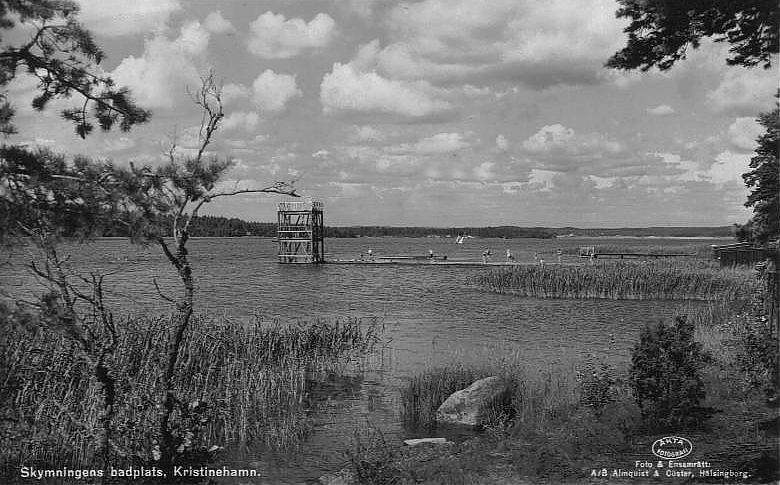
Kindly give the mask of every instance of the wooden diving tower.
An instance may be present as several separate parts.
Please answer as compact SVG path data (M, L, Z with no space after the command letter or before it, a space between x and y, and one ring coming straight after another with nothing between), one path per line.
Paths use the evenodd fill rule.
M323 203L316 201L289 201L279 203L278 212L277 238L278 242L278 262L286 264L293 263L324 263L324 232Z

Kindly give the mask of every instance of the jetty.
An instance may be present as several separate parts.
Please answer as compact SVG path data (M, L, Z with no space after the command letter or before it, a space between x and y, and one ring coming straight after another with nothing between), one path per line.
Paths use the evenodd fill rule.
M354 265L394 265L417 266L457 266L462 267L466 266L473 267L519 266L531 266L535 263L501 262L486 262L470 260L450 260L443 258L430 260L427 256L422 259L417 258L391 257L378 257L373 259L339 259L325 260L324 263L329 264Z
M695 257L695 254L677 254L665 253L661 254L655 253L626 253L614 252L606 253L596 252L593 256L594 259L603 259L607 258L622 259L637 259L641 258L650 259L666 258L671 257Z

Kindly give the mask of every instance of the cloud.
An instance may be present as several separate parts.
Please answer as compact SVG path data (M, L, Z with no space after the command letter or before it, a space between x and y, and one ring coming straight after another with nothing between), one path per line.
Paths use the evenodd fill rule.
M670 106L666 104L662 104L652 108L646 108L646 112L652 115L659 116L663 116L675 113L675 110Z
M195 64L205 52L209 42L210 35L198 21L185 23L181 28L178 37L172 41L160 34L147 41L141 57L129 56L124 59L111 74L113 79L120 85L124 85L130 88L140 105L149 108L169 108L173 106L177 93L183 93L185 86L189 83L199 84L199 74Z
M742 174L748 171L749 167L749 155L735 153L728 150L721 153L716 157L716 161L705 174L713 183L720 184L726 184L737 183L739 186L744 187Z
M509 146L508 142L506 138L503 134L499 134L496 138L495 140L496 148L500 151L505 151L507 150Z
M384 113L397 115L408 118L419 118L428 117L450 109L449 103L436 99L431 95L432 87L425 81L412 82L387 79L374 72L360 72L351 64L334 63L332 70L323 77L320 96L325 115L343 112Z
M252 94L252 90L243 84L230 83L224 85L222 89L222 98L224 103L229 103L236 100L246 98Z
M459 133L440 133L435 135L423 138L416 143L414 147L417 154L435 154L455 152L469 146L468 144Z
M311 154L312 158L319 158L326 159L329 157L330 153L329 151L324 149L321 149Z
M731 68L726 71L720 84L713 90L707 92L707 99L714 111L737 115L756 115L760 112L769 111L773 105L773 96L778 88L777 75L776 70L771 70L736 68Z
M180 10L182 6L178 0L135 0L131 1L109 0L78 0L81 9L79 20L94 33L111 37L152 32L162 27L174 12Z
M529 184L533 187L540 191L549 191L553 188L555 176L559 173L558 172L541 169L531 169L529 177Z
M604 154L618 154L624 149L620 143L606 139L598 134L576 134L574 130L559 124L542 126L536 133L523 142L522 147L527 153L537 155L550 155L593 156Z
M278 74L271 69L267 69L254 80L253 85L253 101L262 111L279 112L285 109L286 105L290 99L302 95L301 91L297 88L295 75Z
M317 14L310 22L306 23L303 19L297 18L286 19L284 15L277 15L270 11L259 16L255 21L250 24L250 32L247 46L250 52L264 59L283 59L296 56L309 49L321 48L328 44L335 35L335 22L329 15L322 13Z
M475 167L472 171L475 177L479 180L485 181L490 180L494 180L496 176L495 172L493 170L495 166L495 162L484 162L479 165Z
M355 133L358 141L383 141L385 138L384 134L375 128L370 126L359 126L355 127Z
M424 0L417 3L398 5L390 11L387 23L390 32L383 47L374 41L373 55L377 70L381 75L403 79L424 79L437 83L504 80L539 88L562 84L592 84L603 82L603 61L622 46L624 21L614 18L615 5L612 0L598 0L589 4L589 14L583 17L579 3L572 0L554 0L542 3L529 0L495 0L487 4L470 0Z
M231 22L226 19L222 16L221 11L217 10L208 14L204 21L204 27L209 31L213 33L222 34L234 31L234 28Z
M121 137L117 139L108 139L104 140L105 148L106 151L119 151L128 149L133 147L136 145L136 141L127 137Z
M242 128L246 131L252 131L259 125L260 118L257 112L247 112L239 111L230 114L223 119L221 126L221 128L227 131L239 128Z
M756 119L751 117L739 117L730 126L728 130L730 141L734 148L741 152L753 152L757 145L756 139L765 131L764 127L758 123Z

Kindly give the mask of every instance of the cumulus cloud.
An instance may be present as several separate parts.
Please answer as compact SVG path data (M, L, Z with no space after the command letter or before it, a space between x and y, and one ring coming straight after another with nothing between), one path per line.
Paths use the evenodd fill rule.
M375 40L372 54L380 74L405 79L426 79L433 82L443 82L500 79L523 83L537 88L560 84L590 84L602 82L603 61L621 46L623 21L615 18L612 0L598 0L589 7L589 14L583 17L578 4L571 0L556 0L542 3L529 0L496 0L487 4L470 0L426 0L416 3L399 5L392 9L387 22L390 33L384 48Z
M474 168L472 172L477 179L483 181L491 180L495 179L496 175L494 171L495 163L493 162L483 162Z
M658 116L662 116L672 114L676 111L670 106L666 104L662 104L655 107L646 109L646 112L652 115Z
M522 147L528 153L538 155L556 155L560 154L593 156L602 153L608 153L615 154L620 153L623 148L620 143L606 139L602 136L595 134L578 134L572 129L559 124L544 126L536 133L523 142Z
M730 141L734 148L742 152L753 152L757 145L756 139L766 130L759 124L755 118L749 117L739 117L730 126L728 130Z
M279 74L268 68L253 81L253 99L256 105L262 110L272 112L278 112L284 110L289 100L302 95L301 91L297 88L295 75Z
M359 141L382 141L386 138L382 132L371 126L359 126L355 127L355 135Z
M415 144L415 151L420 154L433 154L454 152L469 146L460 133L441 133L427 137L423 138Z
M181 3L177 0L137 0L131 1L109 0L78 0L81 10L78 18L94 33L107 36L122 36L131 34L152 32L162 27L169 18L171 14L181 9Z
M778 88L777 73L773 70L730 68L723 76L721 83L715 89L708 92L707 97L712 109L718 112L723 112L736 115L755 115L763 111L767 111L773 104L773 96Z
M713 183L720 184L730 184L735 183L744 188L742 174L748 171L749 167L749 155L732 152L728 150L721 153L716 157L716 161L709 169L706 174Z
M286 19L284 15L274 13L269 11L261 15L250 24L250 32L247 46L250 52L264 59L281 59L294 57L309 49L321 48L329 43L335 35L335 21L327 14L319 13L308 23L299 18Z
M222 96L223 102L228 103L240 99L246 98L252 94L252 90L243 84L230 83L224 85L222 89Z
M311 154L312 158L317 158L326 159L330 156L330 152L329 151L324 149L321 149Z
M500 151L505 151L507 150L509 146L508 142L506 138L503 134L499 134L496 138L495 142L496 146L496 148Z
M435 99L431 94L432 88L429 83L422 81L411 82L388 79L374 72L360 72L351 64L334 63L332 70L323 77L320 96L325 114L333 114L342 111L353 112L385 113L411 118L427 117L447 110L451 107L447 102Z
M177 94L181 93L184 85L199 83L199 74L195 64L205 52L209 42L210 35L198 21L186 23L181 27L178 38L171 40L159 33L145 43L144 53L139 57L131 56L124 58L111 74L117 84L128 86L132 91L140 105L151 108L169 108L173 106Z
M242 128L246 131L253 131L258 125L261 117L255 112L247 112L239 111L229 114L222 122L221 127L227 131Z
M221 11L217 10L208 14L204 21L204 27L209 31L213 33L222 34L230 32L234 30L233 24L222 16Z

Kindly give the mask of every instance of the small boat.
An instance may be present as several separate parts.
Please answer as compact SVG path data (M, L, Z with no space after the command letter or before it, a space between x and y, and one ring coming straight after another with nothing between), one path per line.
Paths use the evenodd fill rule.
M465 237L466 236L460 235L456 237L456 244L463 244Z

